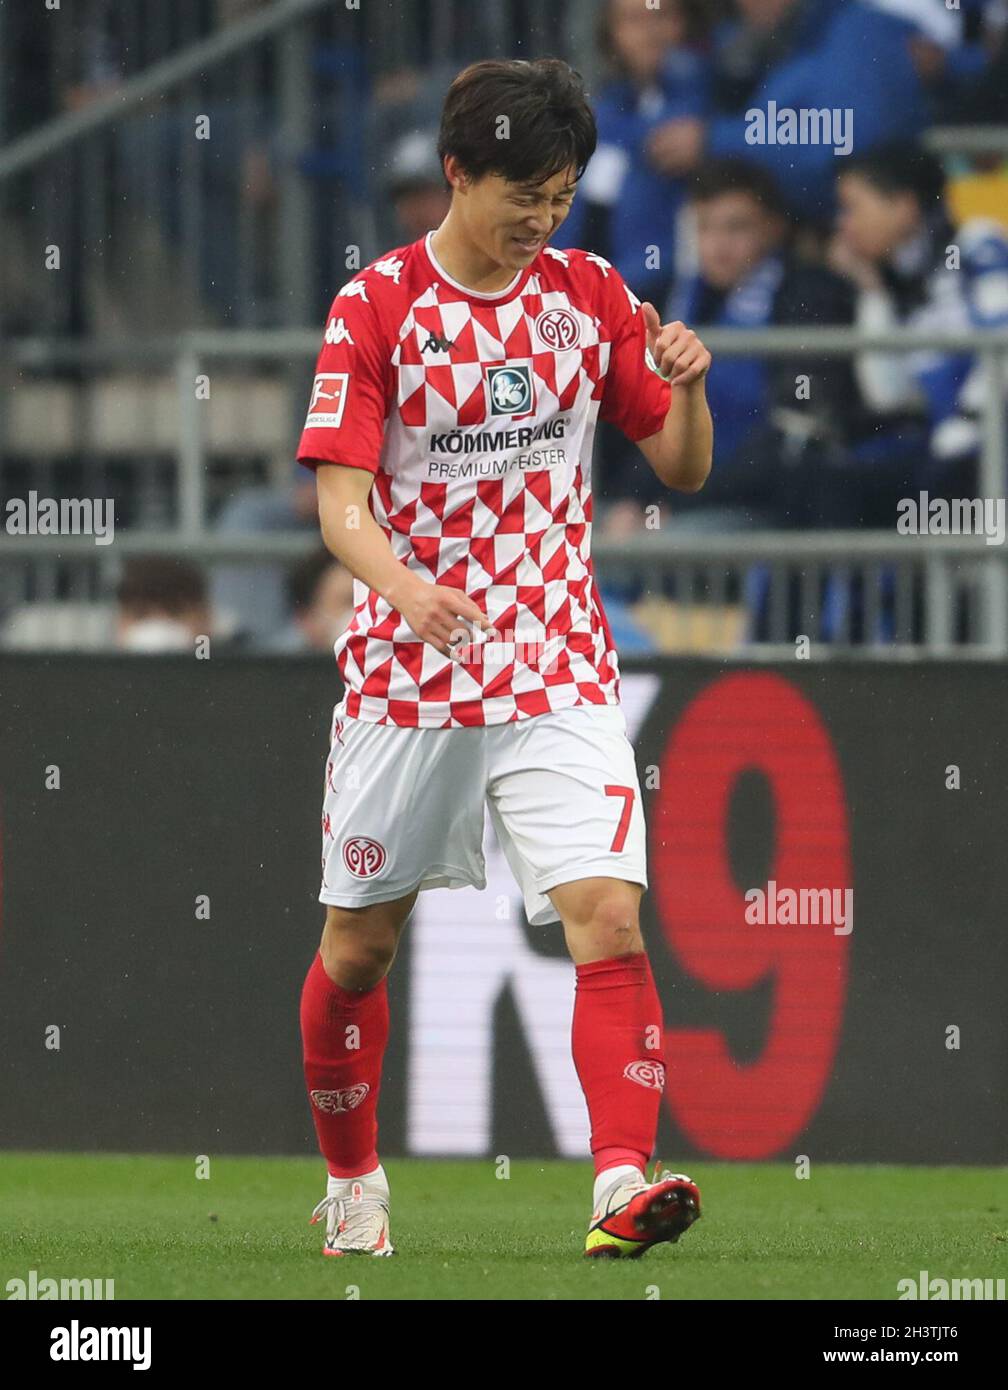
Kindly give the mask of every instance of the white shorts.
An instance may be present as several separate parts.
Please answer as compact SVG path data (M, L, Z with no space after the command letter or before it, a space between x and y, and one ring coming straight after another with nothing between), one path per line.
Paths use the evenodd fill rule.
M334 714L323 806L322 904L355 907L406 897L413 889L485 887L484 806L488 807L494 830L523 895L528 922L536 926L561 920L545 892L567 882L598 876L617 878L647 886L645 821L633 747L628 738L622 708L608 705L580 707L495 725L440 730L375 724Z

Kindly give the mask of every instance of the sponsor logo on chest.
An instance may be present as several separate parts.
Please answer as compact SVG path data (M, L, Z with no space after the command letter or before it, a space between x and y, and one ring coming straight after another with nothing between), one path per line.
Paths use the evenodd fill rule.
M488 396L488 414L492 416L520 416L530 414L534 409L534 396L531 367L525 364L488 367L484 370Z

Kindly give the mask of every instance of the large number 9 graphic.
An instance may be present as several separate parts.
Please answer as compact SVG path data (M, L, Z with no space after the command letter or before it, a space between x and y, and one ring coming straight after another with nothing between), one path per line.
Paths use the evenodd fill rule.
M830 925L747 925L743 892L732 877L725 826L733 786L742 772L755 769L767 778L775 802L776 842L769 875L783 889L851 887L848 831L842 780L829 736L813 706L784 679L768 673L742 673L721 679L696 698L674 730L661 762L660 789L650 818L654 897L667 943L685 971L713 991L744 991L773 976L774 1002L767 1044L755 1063L738 1064L718 1031L670 1027L666 1032L667 1100L676 1123L697 1148L719 1157L757 1159L778 1153L802 1132L815 1113L829 1079L839 1037L847 977L847 936L835 934Z

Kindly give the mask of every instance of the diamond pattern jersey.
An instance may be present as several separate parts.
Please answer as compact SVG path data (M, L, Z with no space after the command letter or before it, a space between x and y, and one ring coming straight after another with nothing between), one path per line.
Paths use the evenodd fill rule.
M418 727L458 727L508 722L581 705L619 703L619 667L592 568L590 549L592 518L591 461L595 425L600 414L636 442L661 431L673 389L650 367L641 305L611 264L588 252L547 248L501 292L479 295L452 280L434 258L429 235L374 262L341 288L333 300L297 458L310 468L326 461L364 469L375 475L368 506L399 560L424 579L462 590L484 610L498 637L486 643L477 634L450 659L420 639L386 600L355 578L353 618L333 648L346 690L338 712L364 721Z

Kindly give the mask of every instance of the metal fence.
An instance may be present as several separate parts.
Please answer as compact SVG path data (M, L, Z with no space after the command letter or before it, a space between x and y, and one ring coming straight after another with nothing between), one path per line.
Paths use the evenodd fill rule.
M778 651L806 636L819 654L857 647L885 655L956 650L994 658L1008 654L1008 579L1005 546L990 544L984 536L901 536L892 532L793 532L699 536L646 531L624 544L597 542L594 550L602 584L631 590L663 631L666 650ZM10 345L26 435L38 440L45 430L43 397L33 406L32 391L52 391L51 374L71 366L89 381L96 398L76 429L76 447L101 455L125 405L115 386L139 366L164 407L145 416L146 466L170 470L175 502L168 521L118 533L114 546L100 551L88 537L6 537L0 552L0 598L6 606L62 598L79 603L108 597L120 556L153 552L185 555L207 565L226 560L289 563L318 544L313 534L221 536L208 525L208 487L216 453L256 449L255 419L268 425L258 445L282 477L288 477L318 343L318 330L256 333L199 332L143 342L89 343L22 340ZM978 354L987 374L979 495L1000 500L1008 494L1005 401L1008 333L934 335L904 332L866 335L851 329L779 329L756 332L715 331L706 336L715 352L735 356L831 356L876 351L942 351ZM18 452L10 418L0 452ZM209 399L201 398L194 385L203 376L212 384ZM268 408L254 410L255 390L267 391Z
M191 555L206 564L225 558L289 561L315 544L312 536L215 536L212 517L220 500L247 482L288 478L319 337L317 328L350 244L368 260L384 246L372 196L394 122L381 124L381 82L411 72L420 78L407 121L436 112L445 83L463 62L479 56L561 53L594 77L597 0L376 0L353 10L327 0L130 0L84 0L44 19L50 63L43 76L25 47L33 12L0 5L0 48L16 55L0 89L0 330L8 335L0 368L0 497L35 487L51 495L130 496L126 525L108 554L74 538L4 536L0 548L0 605L107 600L120 555L154 551ZM769 651L806 635L824 651L856 646L890 654L948 649L998 656L1008 650L1004 556L982 539L791 533L696 538L659 533L594 547L600 575L660 605L669 645ZM990 499L1007 495L1004 385L1008 335L862 336L849 329L706 333L715 352L766 357L941 349L980 355L987 370L979 492ZM941 154L1008 151L1008 128L933 131L927 140ZM11 72L31 73L34 115L12 123ZM193 385L204 373L213 382L210 399L201 399Z
M16 339L6 345L6 360L23 398L19 413L0 418L0 459L38 442L44 455L52 452L41 393L37 405L29 395L65 368L84 375L93 386L130 382L138 371L163 390L171 383L170 419L165 412L160 433L146 425L133 442L154 454L170 455L174 459L177 538L192 539L206 530L209 438L222 409L215 402L211 383L220 378L283 383L283 417L273 411L271 432L263 445L287 459L296 440L310 383L310 367L320 348L320 328L254 332L198 331L161 337L80 343L39 338ZM1008 496L1008 440L1005 399L1008 376L1008 331L894 331L865 333L853 328L779 328L755 330L706 329L703 337L714 353L734 357L822 359L873 353L940 352L975 357L983 362L986 376L979 481L981 497L998 498ZM97 411L89 411L75 423L71 441L83 452L110 447ZM209 399L201 397L196 385L202 377L212 389ZM250 447L247 432L233 442L236 450Z

